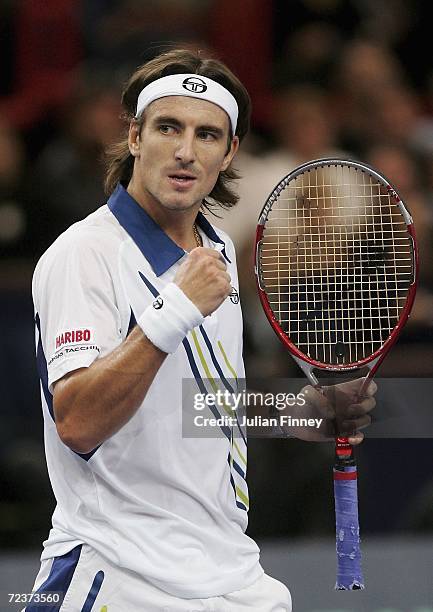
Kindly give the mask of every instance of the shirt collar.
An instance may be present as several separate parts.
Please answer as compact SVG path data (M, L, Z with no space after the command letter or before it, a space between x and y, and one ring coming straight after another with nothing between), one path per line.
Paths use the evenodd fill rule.
M130 236L148 261L156 275L160 276L185 255L185 251L174 242L146 212L130 195L123 186L119 183L107 202L107 206L120 224ZM223 245L222 254L230 262L225 252L225 244L218 235L215 230L203 214L199 211L196 221L201 230L214 242Z

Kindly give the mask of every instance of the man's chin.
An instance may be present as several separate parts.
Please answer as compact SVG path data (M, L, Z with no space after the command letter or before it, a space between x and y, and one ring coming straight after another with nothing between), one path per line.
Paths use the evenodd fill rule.
M198 206L196 205L201 205L202 199L197 202L196 200L190 200L171 198L164 201L163 206L168 210L177 211L179 212L184 211L186 212Z

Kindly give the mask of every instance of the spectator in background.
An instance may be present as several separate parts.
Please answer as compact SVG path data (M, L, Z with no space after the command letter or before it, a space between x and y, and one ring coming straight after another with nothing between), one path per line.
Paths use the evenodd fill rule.
M315 84L325 88L329 83L329 76L339 56L343 41L342 34L334 24L314 21L308 22L298 29L290 33L284 42L282 52L276 61L273 80L276 86L300 84Z
M106 199L103 188L103 180L104 166L103 153L106 147L118 137L122 128L120 117L121 110L119 105L117 93L106 87L95 87L83 82L64 110L62 128L58 136L47 145L40 155L35 165L33 198L36 205L45 211L46 224L51 235L46 238L51 240L72 223L85 216L104 203Z
M13 127L3 119L0 123L0 249L3 257L7 257L28 255L31 247L31 241L28 233L31 226L30 220L31 212L26 206L24 173L25 163L25 150L19 135Z
M350 40L341 51L340 61L336 66L331 80L333 87L333 100L336 110L340 116L343 142L352 150L360 154L381 136L377 131L377 126L375 119L378 113L378 96L384 88L400 86L404 81L403 70L396 57L384 46L364 39Z
M373 117L373 132L371 142L382 142L390 144L405 146L409 145L414 140L418 124L421 118L421 106L419 96L407 87L402 85L396 86L391 85L381 87L376 93L375 97L376 107L376 124Z
M296 85L276 93L273 127L273 134L279 148L275 153L275 158L283 159L286 163L290 158L295 165L313 159L343 153L338 143L338 118L334 113L329 95L324 90L313 85Z
M433 158L433 118L428 112L428 102L424 100L420 94L412 89L402 86L389 86L381 89L377 96L376 133L376 139L370 142L381 142L408 149L414 156L412 163L420 169ZM421 175L418 175L417 180L418 187L424 184Z
M367 16L366 6L361 7L359 2L355 0L290 0L273 0L275 20L275 43L278 50L282 48L285 40L295 37L298 31L302 31L304 27L313 24L330 26L338 31L345 38L352 38L361 27ZM287 58L292 62L292 58Z
M372 94L376 94L380 88L401 83L404 79L403 70L396 56L385 46L380 43L361 38L348 40L341 54L336 76L337 80L336 85L346 95L352 95L354 99L362 99Z

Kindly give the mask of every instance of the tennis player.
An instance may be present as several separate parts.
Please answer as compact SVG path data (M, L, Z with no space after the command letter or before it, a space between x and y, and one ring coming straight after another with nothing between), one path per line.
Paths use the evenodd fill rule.
M63 604L28 605L26 611L96 612L163 611L291 611L291 596L285 585L266 575L260 565L258 545L246 535L248 500L246 481L246 439L223 427L218 438L182 438L182 379L193 379L199 392L209 380L226 380L244 376L242 357L242 320L239 302L235 252L230 238L213 226L201 212L212 202L228 208L237 202L228 182L237 177L230 165L249 126L250 102L246 89L224 64L183 50L166 52L138 69L127 83L122 99L129 126L128 137L111 150L107 175L108 203L64 232L43 255L35 270L33 285L38 369L40 376L48 470L57 503L34 588L39 594L62 593ZM352 421L353 430L368 423L374 399L370 397L357 404ZM307 390L308 403L325 413L331 408L326 399L311 388ZM362 440L359 431L350 438L354 444Z

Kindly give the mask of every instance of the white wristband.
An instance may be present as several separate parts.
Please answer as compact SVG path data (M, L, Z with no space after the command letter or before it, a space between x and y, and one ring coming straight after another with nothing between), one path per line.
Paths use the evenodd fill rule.
M145 335L157 348L167 353L173 353L177 348L189 331L203 322L204 318L200 311L194 304L175 283L170 282L162 291L152 304L147 307L137 322Z

